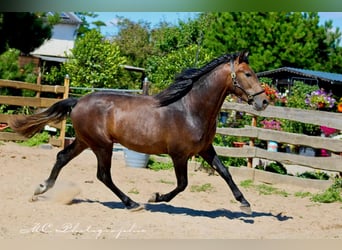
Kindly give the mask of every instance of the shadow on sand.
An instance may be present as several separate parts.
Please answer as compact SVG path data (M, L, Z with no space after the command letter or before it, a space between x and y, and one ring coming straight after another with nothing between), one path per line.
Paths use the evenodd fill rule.
M277 214L253 211L250 215L243 212L237 211L230 211L225 209L209 210L202 210L183 207L179 207L168 204L162 203L155 204L151 203L146 203L148 204L143 204L146 211L155 212L165 213L173 215L183 215L197 217L216 218L221 217L225 217L230 220L237 219L244 221L245 223L254 224L254 218L263 217L271 217L276 219L279 221L286 221L294 218L289 216L283 215L281 213ZM72 203L98 203L109 208L114 209L126 209L122 202L104 202L89 200L83 200L77 199Z

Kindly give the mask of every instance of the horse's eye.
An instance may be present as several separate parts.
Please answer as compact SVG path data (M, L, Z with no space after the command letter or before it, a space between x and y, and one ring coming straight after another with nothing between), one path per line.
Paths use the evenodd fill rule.
M247 72L245 74L246 77L251 77L253 75L251 73Z

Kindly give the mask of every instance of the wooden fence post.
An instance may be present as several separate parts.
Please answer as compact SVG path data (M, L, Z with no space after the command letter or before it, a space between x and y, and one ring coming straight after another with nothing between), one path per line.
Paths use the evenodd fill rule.
M149 95L149 82L147 77L145 77L143 81L143 95Z
M64 119L61 124L60 137L61 143L61 147L64 148L65 142L66 124L66 119ZM69 90L70 80L69 75L66 75L64 79L64 88L63 99L67 99L69 95Z
M252 168L253 166L253 158L248 158L247 165L247 167ZM252 119L251 126L256 127L257 125L257 121L256 116L253 116ZM250 138L249 145L249 146L253 147L255 146L254 141L255 143L255 139L254 138Z
M37 79L37 85L41 85L41 70L39 66L39 71ZM36 98L39 98L41 93L42 92L38 91L36 93Z

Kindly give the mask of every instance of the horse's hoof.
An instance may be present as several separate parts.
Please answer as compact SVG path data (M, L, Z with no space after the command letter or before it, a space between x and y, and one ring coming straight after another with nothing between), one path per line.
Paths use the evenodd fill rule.
M242 205L240 207L241 211L245 213L246 214L251 215L252 213L251 207L250 206Z
M34 195L29 199L29 202L33 202L38 201L38 196Z
M160 196L159 193L153 193L152 196L148 201L149 202L154 203L152 202L157 202L158 197Z
M35 189L34 194L34 195L38 195L43 193L47 191L47 186L44 182L44 184L39 184L39 186Z
M139 210L144 210L145 208L145 206L140 204L137 205L139 206L134 206L133 208L129 208L129 211L134 212L141 211Z

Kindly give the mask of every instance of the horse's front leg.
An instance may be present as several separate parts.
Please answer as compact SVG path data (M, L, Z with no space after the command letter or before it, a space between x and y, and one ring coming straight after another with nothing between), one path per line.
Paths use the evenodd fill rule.
M60 172L63 167L72 159L78 155L87 147L86 145L82 143L76 138L74 142L66 147L66 148L62 150L57 154L56 161L47 180L37 186L37 188L35 189L33 197L32 196L31 201L35 201L38 199L38 195L45 193L47 191L53 187Z
M181 192L184 191L188 184L187 168L187 164L188 158L184 156L180 157L182 158L176 157L172 157L171 155L173 162L176 176L177 180L177 185L175 189L174 189L170 192L166 194L154 193L150 199L149 198L148 202L168 202Z
M234 182L230 173L227 167L225 167L219 158L212 144L208 149L203 151L199 154L203 159L207 161L210 166L218 172L220 176L224 179L232 191L233 194L236 200L240 202L241 204L240 208L246 213L251 213L251 210L249 202L245 199L243 195L237 186Z

